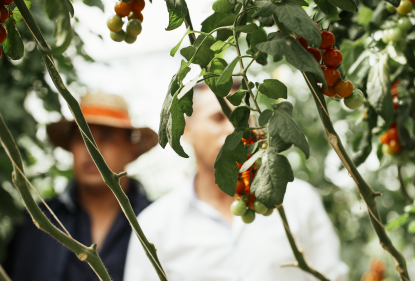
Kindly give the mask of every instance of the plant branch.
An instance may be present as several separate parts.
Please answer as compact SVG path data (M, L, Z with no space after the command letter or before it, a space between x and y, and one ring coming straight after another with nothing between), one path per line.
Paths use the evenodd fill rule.
M41 47L40 49L42 57L51 78L58 91L66 101L71 112L74 117L77 124L82 133L83 138L87 148L102 176L104 181L112 191L120 204L121 208L141 243L148 257L156 271L161 281L167 281L165 273L158 259L154 245L149 242L145 236L138 222L127 196L121 188L118 175L110 170L98 149L91 132L80 108L79 104L69 91L65 86L56 67L53 57L44 51L50 51L50 48L40 31L38 26L32 15L23 0L15 0L14 2L21 13L24 20L35 39Z
M0 266L0 281L12 281L5 271L1 265Z
M194 29L191 20L189 11L187 8L187 13L184 20L186 27L193 31ZM193 45L194 45L195 40L196 42L196 37L194 33L191 33L187 36L189 36L189 40L192 46Z
M96 246L95 244L90 247L85 246L63 232L50 222L46 216L41 210L34 199L27 185L25 176L23 172L23 166L21 156L16 144L0 112L0 142L13 165L12 180L22 199L36 227L41 230L47 233L74 252L81 261L86 261L102 281L112 281L96 250Z
M293 251L293 253L297 261L296 263L283 264L282 267L289 266L295 266L312 275L318 279L322 281L330 281L330 280L326 278L326 277L316 270L309 266L302 251L303 250L298 249L295 239L291 232L285 213L283 206L281 204L281 206L277 208L279 214L283 223L284 228L291 247Z
M401 167L402 169L401 165L398 164L397 166L398 172L398 177L400 184L400 188L402 193L408 204L413 204L414 201L408 193L406 188L404 180L402 174Z
M372 225L379 239L381 246L393 256L397 262L396 267L402 280L410 280L405 260L401 253L396 249L387 234L383 225L382 225L376 201L377 193L373 191L360 174L353 162L347 153L337 133L334 129L333 125L330 119L324 97L313 76L310 74L303 73L303 75L315 101L322 123L325 128L328 140L330 144L338 155L349 174L354 180L361 195L366 203Z

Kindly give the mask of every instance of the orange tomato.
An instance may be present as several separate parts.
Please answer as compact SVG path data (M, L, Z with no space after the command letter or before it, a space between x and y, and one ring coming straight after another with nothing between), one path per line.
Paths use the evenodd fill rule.
M323 94L329 97L333 97L337 95L336 94L334 87L328 87L328 89L326 89L323 85L321 89Z
M391 152L395 154L400 152L401 150L401 146L399 142L400 141L395 140L391 140L389 144L389 149L390 147Z
M387 131L386 133L380 136L380 140L382 144L389 144L389 143L391 139L389 134L388 133Z
M122 17L125 17L129 15L132 10L131 3L127 3L120 1L115 4L114 9L115 13Z
M342 80L337 83L334 88L337 95L338 95L341 97L345 98L351 95L354 87L352 82L348 80Z
M399 140L399 136L398 131L396 127L391 127L388 131L388 132L390 139L391 140L399 141L397 140Z
M244 180L238 180L237 183L236 190L236 194L240 194L244 191L245 187L245 185L243 181Z

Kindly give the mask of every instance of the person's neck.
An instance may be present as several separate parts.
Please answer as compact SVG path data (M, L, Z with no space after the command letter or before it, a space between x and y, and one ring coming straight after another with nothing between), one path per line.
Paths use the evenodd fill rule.
M234 198L224 193L218 186L215 182L214 170L203 167L203 165L199 165L199 169L195 179L195 191L198 199L207 203L213 207L222 214L227 221L231 224L234 215L230 212L230 206L234 199Z

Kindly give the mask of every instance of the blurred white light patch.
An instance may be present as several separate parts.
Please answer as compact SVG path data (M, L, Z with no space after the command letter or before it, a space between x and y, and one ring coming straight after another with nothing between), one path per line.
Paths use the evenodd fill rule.
M57 176L56 178L55 176L53 183L53 187L56 193L59 194L63 192L68 184L68 182L69 182L67 178L62 176Z
M56 165L58 169L64 171L70 169L72 169L71 168L73 164L73 154L59 147L56 147L53 152L54 157L56 160Z
M43 102L36 94L34 91L31 91L26 97L24 104L25 109L31 114L38 123L45 124L50 122L54 122L58 121L61 117L61 113L54 111L48 111L44 109Z
M332 183L342 188L351 189L355 187L355 184L353 179L349 174L347 170L343 168L339 170L339 168L343 166L340 159L334 150L330 150L325 160L325 170L324 168L325 175Z

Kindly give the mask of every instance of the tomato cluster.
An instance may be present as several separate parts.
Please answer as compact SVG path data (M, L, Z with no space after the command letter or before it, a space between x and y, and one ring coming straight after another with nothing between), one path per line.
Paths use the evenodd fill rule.
M380 140L383 145L382 150L384 153L391 154L395 154L400 152L401 150L401 146L396 122L392 124L387 132L381 136L380 135Z
M9 12L7 8L6 9L6 5L9 5L13 3L13 0L0 0L0 43L4 42L6 40L7 36L7 32L5 28L2 24L6 22L9 17ZM0 47L0 59L2 56L2 50Z
M107 21L107 25L110 30L110 36L114 41L119 42L125 41L126 43L131 44L135 42L138 36L142 30L142 26L143 18L142 11L145 6L145 0L133 0L129 3L121 1L116 3L114 8L116 15L110 17ZM128 16L128 20L125 32L122 28L124 24L123 18Z
M370 269L363 275L361 280L364 281L379 281L384 280L384 274L386 266L386 264L380 260L376 259L371 262Z
M232 213L237 216L241 216L243 222L248 223L246 224L252 223L255 219L256 213L261 214L265 216L269 216L273 213L273 209L268 209L264 204L260 202L256 199L255 195L250 192L250 187L253 180L256 174L262 163L262 159L258 159L254 164L254 165L245 171L239 174L238 180L236 188L236 200L232 203L230 208ZM249 140L242 139L245 145L249 145L259 140L264 139L263 131L259 130L258 133L252 132L252 134L254 137ZM266 143L263 143L263 149L267 148L266 147ZM239 169L243 165L238 163ZM248 158L252 155L248 155Z

